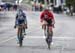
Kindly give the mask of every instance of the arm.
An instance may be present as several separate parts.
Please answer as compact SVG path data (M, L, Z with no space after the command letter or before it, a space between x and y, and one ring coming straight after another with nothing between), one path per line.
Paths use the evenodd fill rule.
M43 22L44 13L42 12L40 16L40 21Z
M23 15L24 16L25 24L27 24L27 20L25 12Z
M27 24L27 18L25 18L25 24Z
M14 28L16 28L17 22L18 15L17 14L15 20L15 24Z
M55 24L55 21L54 16L52 12L50 12L49 14L49 18L50 16L52 20L52 24Z
M23 14L24 18L25 27L27 30L28 26L27 23L27 19L25 14Z
M48 13L49 14L49 18L50 16L52 20L52 25L54 29L55 25L54 27L55 22L54 15L53 16L52 12Z
M18 19L18 15L16 15L15 21L15 25L17 25L18 24L17 19Z
M54 23L55 25L55 21L54 16L51 12L52 20L52 24L54 29L55 28Z

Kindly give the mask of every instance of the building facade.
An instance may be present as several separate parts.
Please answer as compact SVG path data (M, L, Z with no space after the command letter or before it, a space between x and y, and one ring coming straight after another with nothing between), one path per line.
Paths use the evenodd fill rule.
M14 3L16 0L2 0L2 2L10 2Z
M67 0L50 0L50 3L54 5L55 6L65 5L65 1Z
M46 3L51 5L52 3L54 6L65 5L65 1L67 0L32 0L35 1L38 3L40 3L40 2L44 4L46 4Z

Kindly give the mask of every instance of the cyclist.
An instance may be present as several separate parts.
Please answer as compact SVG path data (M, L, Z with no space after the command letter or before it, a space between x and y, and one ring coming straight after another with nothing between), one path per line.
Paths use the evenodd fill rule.
M25 29L27 28L27 21L26 16L22 9L18 9L16 16L16 19L14 28L18 27L18 29L21 24L23 26L23 30L26 35ZM17 31L17 38L19 34L19 28ZM18 38L18 40L19 40L19 39Z
M53 15L51 11L49 11L51 10L47 8L41 13L40 18L42 25L43 30L44 28L45 35L46 33L46 24L49 28L49 32L52 32L51 39L53 35L53 30L52 30L54 26L55 22L54 16ZM47 44L48 42L48 40L46 39ZM52 42L52 39L49 40ZM48 38L48 37L47 36L47 38Z

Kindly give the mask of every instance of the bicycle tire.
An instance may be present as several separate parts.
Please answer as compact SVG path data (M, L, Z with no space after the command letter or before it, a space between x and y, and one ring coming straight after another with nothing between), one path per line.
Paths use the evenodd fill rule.
M21 47L23 43L22 31L22 28L20 33L19 40L19 46Z
M51 40L50 42L49 38L46 38L46 42L48 46L48 49L50 49L51 44Z
M49 28L47 26L47 36L46 40L48 47L49 50L51 45L52 39L52 33L49 33Z
M22 46L22 40L20 38L19 45L21 48Z

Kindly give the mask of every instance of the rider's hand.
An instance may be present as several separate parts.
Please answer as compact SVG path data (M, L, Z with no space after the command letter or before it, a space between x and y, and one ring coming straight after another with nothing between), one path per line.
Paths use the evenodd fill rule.
M16 28L16 25L13 27Z

